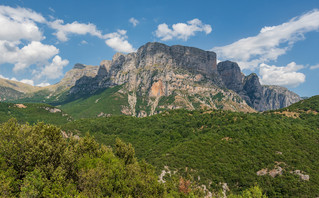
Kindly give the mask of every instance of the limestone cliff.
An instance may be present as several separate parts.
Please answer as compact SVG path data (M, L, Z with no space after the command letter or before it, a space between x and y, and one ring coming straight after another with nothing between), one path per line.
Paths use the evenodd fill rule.
M9 98L11 100L22 99L28 102L44 102L52 104L60 104L81 98L85 98L110 88L116 88L116 95L121 97L118 101L114 101L122 113L135 116L143 116L152 115L167 109L185 108L190 110L197 109L219 109L249 112L256 110L261 111L285 107L300 100L299 96L282 87L274 86L262 86L257 75L253 74L246 76L242 73L237 63L229 61L217 63L216 53L210 51L206 51L196 48L177 45L169 46L156 42L144 44L135 52L127 54L116 53L111 60L103 60L99 66L90 66L77 63L72 70L68 71L62 80L56 84L42 88L26 86L26 89L18 89L7 83L5 87L0 86L0 100ZM109 115L111 112L104 112L102 108L98 115Z
M244 76L241 72L239 67L237 63L229 61L220 62L217 66L219 75L221 76L224 86L229 89L234 91L240 95L247 103L250 106L258 111L261 111L277 109L289 106L290 105L301 100L301 98L296 94L283 87L277 86L263 86L260 84L258 76L254 73L247 76Z
M137 52L125 55L118 53L114 55L112 61L102 61L98 73L94 78L84 77L78 80L75 86L71 88L70 93L74 95L81 95L87 93L93 93L98 90L120 85L123 85L122 89L118 91L126 94L128 99L128 106L123 106L123 112L130 115L141 116L152 115L166 109L186 108L191 110L196 109L220 109L250 112L255 111L241 99L239 95L232 91L221 89L222 80L218 74L216 60L216 54L213 52L206 51L191 47L179 46L169 46L159 43L149 43L139 48Z

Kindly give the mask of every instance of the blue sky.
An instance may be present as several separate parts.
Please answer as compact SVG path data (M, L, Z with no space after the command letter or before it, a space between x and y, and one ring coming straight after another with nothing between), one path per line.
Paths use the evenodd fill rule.
M71 69L75 63L81 63L89 65L98 65L104 59L110 60L117 51L127 53L134 51L147 42L160 42L170 45L183 45L196 47L206 50L212 50L216 52L219 60L230 60L238 62L243 71L246 75L254 72L258 74L263 84L275 84L287 87L301 96L311 96L319 94L319 2L315 0L300 1L290 0L253 0L193 1L181 0L169 1L164 0L112 1L96 0L92 1L76 0L1 0L0 5L0 77L17 80L35 85L42 85L53 84L59 81L67 71Z

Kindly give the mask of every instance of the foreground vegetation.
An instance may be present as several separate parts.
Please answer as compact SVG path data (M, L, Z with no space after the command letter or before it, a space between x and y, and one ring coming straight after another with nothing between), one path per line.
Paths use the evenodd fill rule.
M0 197L203 197L205 192L186 179L174 177L165 183L158 182L158 179L152 166L143 161L138 162L135 156L135 152L131 144L126 144L119 139L116 139L114 153L111 148L98 144L93 138L88 135L82 138L77 138L73 136L68 138L63 137L60 129L52 125L47 125L40 123L32 126L28 124L20 125L14 118L0 126ZM255 186L244 191L239 195L230 195L233 197L264 197L259 187Z
M98 145L91 137L87 136L78 140L74 138L66 139L62 137L60 129L54 126L41 123L33 126L27 125L20 125L14 120L10 120L9 122L2 125L0 131L0 195L3 197L72 197L76 196L83 197L105 197L109 196L116 197L161 197L167 194L167 191L162 184L158 183L153 168L144 162L138 162L134 156L134 150L131 145L127 145L119 140L117 141L115 155L109 147Z
M63 137L59 128L41 123L33 125L18 123L36 122L35 112L44 110L37 105L27 104L28 108L17 108L13 110L12 105L2 106L0 113L8 117L1 117L3 122L14 116L20 121L12 120L0 126L0 197L148 197L201 197L208 193L202 190L206 188L216 196L221 195L226 182L230 190L224 190L229 197L262 197L264 192L270 197L319 197L319 97L317 96L277 111L250 114L221 111L196 111L176 110L144 118L138 118L126 116L115 116L104 118L85 119L69 122L63 116L48 118L59 115L43 112L42 118L45 122L58 124L67 134L78 134L83 138ZM168 172L163 178L167 183L158 183L158 176L163 171ZM7 115L6 111L14 112L12 116ZM262 170L265 174L257 175ZM133 145L123 143L128 142Z

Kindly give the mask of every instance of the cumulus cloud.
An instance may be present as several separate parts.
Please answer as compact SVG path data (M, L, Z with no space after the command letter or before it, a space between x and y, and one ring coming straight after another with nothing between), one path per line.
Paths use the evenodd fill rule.
M33 41L29 44L21 48L20 49L18 45L21 43L17 41L16 42L12 42L0 40L0 64L7 63L15 64L14 65L13 71L17 72L27 68L31 65L35 64L40 66L43 65L47 64L49 59L55 55L59 53L59 51L55 46L51 45L45 45L38 41Z
M83 45L85 45L89 43L85 40L82 40L81 43Z
M132 18L129 19L129 21L135 28L139 22L138 20L132 17Z
M44 38L42 33L38 27L36 23L45 23L43 16L31 10L23 8L14 8L6 6L0 6L0 40L15 41L23 39L31 41L39 41Z
M181 39L187 41L190 36L194 36L196 32L204 32L207 34L211 33L212 29L210 25L206 24L203 24L201 20L200 20L196 18L192 20L191 20L186 23L181 23L173 24L171 29L166 23L165 23L158 25L157 29L155 32L156 36L162 40L163 41L171 40L174 38Z
M319 69L319 64L311 66L310 67L311 70L318 69Z
M259 66L259 64L277 60L280 55L286 54L287 51L293 47L294 43L305 38L304 34L308 32L313 31L319 30L319 10L316 9L297 17L293 18L289 21L280 25L262 28L258 35L241 39L231 44L224 46L220 47L216 47L211 50L216 51L220 59L230 59L234 61L237 61L242 69L248 69L253 70Z
M67 60L61 60L63 59L59 56L57 55L53 58L52 63L51 63L45 66L42 70L37 76L38 80L39 79L43 77L44 77L47 79L55 79L60 77L63 76L63 68L68 65L69 61Z
M89 34L93 36L98 36L96 37L102 38L103 37L101 31L98 30L95 25L90 23L86 24L77 22L77 21L70 23L64 24L64 21L59 19L49 23L49 26L57 31L55 34L59 40L63 42L68 41L68 36L72 34L84 35Z
M41 87L45 87L50 85L50 83L44 82L41 83L36 85L36 86Z
M99 30L97 28L94 24L90 24L79 23L76 21L72 23L64 24L63 20L56 20L50 23L49 22L50 27L57 30L55 34L59 40L63 42L68 41L70 35L74 34L83 35L90 34L91 36L95 36L101 39L104 39L106 44L110 47L119 52L123 52L127 53L135 51L135 50L129 42L128 42L126 34L126 30L119 30L116 32L111 33L107 34L101 34L103 33Z
M29 71L32 76L32 80L28 79L22 79L23 82L34 85L35 84L33 80L39 81L45 78L45 81L58 78L63 75L63 68L69 63L67 59L62 59L59 54L59 49L53 45L44 44L43 40L45 39L43 26L53 29L58 40L63 42L68 41L72 35L89 35L100 38L102 40L110 47L119 52L131 52L135 50L129 42L125 30L119 30L115 32L107 34L103 34L93 23L80 23L76 21L69 23L64 23L64 21L59 19L51 21L47 20L40 14L30 9L22 8L18 7L0 6L0 64L13 64L13 72ZM86 40L82 40L81 44L87 44ZM10 79L18 81L18 80L14 78ZM47 84L38 84L42 86ZM32 68L33 72L30 72Z
M34 86L34 81L30 79L22 79L20 82Z
M108 46L112 48L116 51L121 52L128 53L136 51L133 47L127 40L126 31L124 30L119 30L116 32L105 35L104 36L105 40L106 38L105 42Z
M291 87L296 87L300 84L304 82L306 78L304 74L299 72L296 72L305 67L302 65L298 65L294 62L292 62L287 65L282 67L280 67L273 65L272 66L262 63L260 67L259 73L261 77L261 80L260 78L262 84L271 85L277 85Z
M15 73L26 69L33 65L37 65L39 70L47 71L50 67L56 66L57 62L56 56L59 52L59 49L52 45L43 44L41 41L45 38L39 28L37 23L43 24L47 23L46 19L40 14L25 8L14 8L6 6L0 6L0 64L8 63L14 65L13 70ZM19 82L27 83L34 86L34 81L30 79L24 79ZM53 72L51 76L55 77L61 74L60 70L50 70ZM59 64L64 64L69 61L65 60ZM17 79L11 78L10 80L18 81ZM22 40L28 41L26 43ZM55 58L51 58L55 56Z

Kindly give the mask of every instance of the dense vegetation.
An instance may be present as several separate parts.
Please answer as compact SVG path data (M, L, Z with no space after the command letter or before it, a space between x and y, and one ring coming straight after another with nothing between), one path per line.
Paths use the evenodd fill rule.
M115 86L117 87L110 88L100 92L92 96L79 98L80 99L69 99L70 101L66 103L61 105L61 109L67 112L73 117L77 119L80 118L88 118L97 117L100 113L102 117L104 112L114 115L121 115L121 105L128 105L127 96L123 94L116 92L123 87L119 86Z
M6 122L7 121L11 118L15 118L21 123L23 123L28 122L32 124L41 121L48 123L59 125L65 124L66 123L71 120L70 116L69 116L61 111L62 112L57 112L53 113L49 111L52 110L56 107L54 107L46 104L35 104L31 103L17 104L0 102L0 123Z
M119 139L116 139L114 154L111 148L99 144L91 137L87 134L84 138L77 138L71 135L69 138L63 137L60 129L52 125L48 125L41 123L32 126L28 124L19 124L14 118L0 126L0 197L200 197L204 196L204 192L187 179L180 178L178 183L178 178L173 176L171 180L165 183L158 182L158 178L153 167L148 164L144 161L139 162L135 157L135 151L131 144L126 144ZM264 197L259 187L255 186L244 191L239 195L230 195L233 197Z
M0 129L0 197L72 197L76 196L83 197L105 197L109 196L116 197L162 197L168 193L163 185L157 182L157 177L154 172L153 168L144 162L138 162L134 156L134 150L131 145L127 145L120 140L117 140L115 155L109 147L99 145L91 137L87 136L78 140L74 138L66 139L62 137L60 129L54 126L41 123L33 126L27 125L19 125L14 119L2 125Z
M257 113L249 114L220 111L207 112L197 111L176 110L145 118L139 118L123 116L115 116L108 118L84 119L69 123L63 127L67 130L83 133L88 131L101 143L108 145L114 145L117 137L131 143L135 147L137 156L156 166L158 175L167 166L172 171L177 171L178 175L190 176L200 184L204 184L211 190L215 191L221 189L220 183L226 182L232 191L241 191L257 183L271 197L277 197L294 196L301 197L305 196L314 197L319 195L319 135L318 130L315 126L319 121L319 116L311 114L314 123L308 123L305 119L296 118L296 119L273 113ZM275 170L279 166L283 169L282 174L272 177L270 175L258 176L257 171L264 169ZM309 175L309 181L301 179L299 175L292 173L299 169L303 175Z
M291 111L306 111L311 110L317 112L319 112L319 95L315 96L314 96L305 100L302 100L288 107L283 109L284 110L289 109Z
M16 116L20 124L28 121L33 123L39 120L59 125L68 133L78 134L84 138L62 138L60 129L54 126L41 123L33 126L18 124L14 119L0 126L0 197L18 196L23 197L70 197L74 196L85 197L110 196L117 197L189 197L193 196L200 197L206 194L198 186L204 185L215 194L221 194L223 184L227 182L230 192L240 195L230 195L230 197L262 197L261 188L270 197L319 197L319 95L280 110L261 113L241 113L222 111L197 111L175 110L144 118L125 116L114 116L103 118L82 119L67 123L66 117L48 112L38 105L26 104L29 108L17 108L9 104L1 104L1 122ZM172 172L164 176L165 184L158 183L158 176L163 170ZM281 168L281 173L271 177L269 172L275 172ZM301 175L295 174L298 169L303 176L309 176L309 179L302 179ZM256 175L259 170L266 170L266 175ZM44 115L35 116L38 110ZM88 136L87 132L94 136L95 140ZM133 145L123 143L120 139ZM111 148L102 145L111 145ZM8 115L10 110L12 116Z

